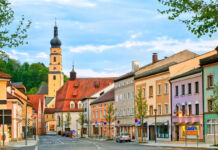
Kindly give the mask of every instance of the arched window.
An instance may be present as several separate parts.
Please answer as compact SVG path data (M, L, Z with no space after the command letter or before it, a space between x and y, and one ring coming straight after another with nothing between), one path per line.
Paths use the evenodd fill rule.
M80 110L83 106L82 102L80 100L78 103L78 107Z
M56 57L54 57L54 62L56 62Z
M54 74L53 79L54 80L56 80L56 76Z
M70 109L74 109L75 108L75 104L72 100L70 103Z

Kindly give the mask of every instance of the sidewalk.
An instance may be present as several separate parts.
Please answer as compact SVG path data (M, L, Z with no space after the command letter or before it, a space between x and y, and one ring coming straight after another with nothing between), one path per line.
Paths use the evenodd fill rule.
M25 140L13 142L10 142L8 146L6 147L11 147L16 148L30 146L34 146L38 144L39 138L40 137L36 136L36 140L33 138L27 140L27 145L25 144Z
M198 143L198 146L196 142L189 142L185 143L184 141L157 141L157 143L156 143L153 141L147 141L147 143L143 143L140 145L153 146L159 146L170 147L174 147L187 148L185 147L190 148L205 148L218 149L218 147L214 146L210 144L202 143L203 142Z

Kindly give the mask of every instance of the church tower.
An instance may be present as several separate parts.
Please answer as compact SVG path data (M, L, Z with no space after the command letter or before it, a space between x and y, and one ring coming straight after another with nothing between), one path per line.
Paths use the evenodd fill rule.
M55 20L54 32L54 36L53 38L50 42L51 46L50 53L50 63L49 67L48 82L48 97L55 97L58 89L61 88L64 83L64 77L62 69L62 49L60 48L61 44L61 42L58 37L58 28Z

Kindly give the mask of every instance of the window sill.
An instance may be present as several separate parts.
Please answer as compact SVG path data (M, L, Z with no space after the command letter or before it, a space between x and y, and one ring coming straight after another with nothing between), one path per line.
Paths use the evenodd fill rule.
M208 87L206 88L207 90L214 89L214 85L213 87Z

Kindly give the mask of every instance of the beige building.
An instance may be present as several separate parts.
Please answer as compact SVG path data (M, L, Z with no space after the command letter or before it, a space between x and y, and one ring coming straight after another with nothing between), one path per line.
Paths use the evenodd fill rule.
M125 74L119 77L114 81L115 83L115 104L116 116L117 120L115 124L116 128L116 135L119 135L119 133L128 133L130 134L132 139L135 139L136 135L135 129L135 125L134 104L134 73L137 69L138 71L138 63L134 61L133 60L132 67L132 71Z

